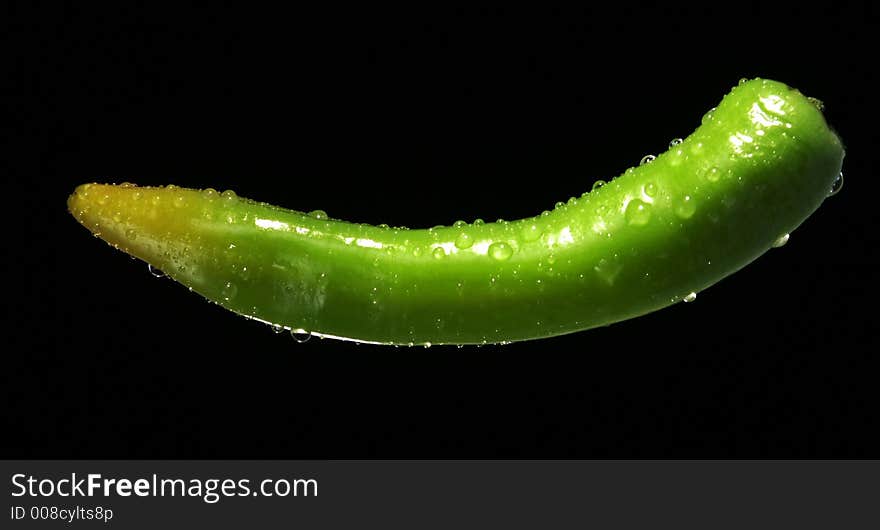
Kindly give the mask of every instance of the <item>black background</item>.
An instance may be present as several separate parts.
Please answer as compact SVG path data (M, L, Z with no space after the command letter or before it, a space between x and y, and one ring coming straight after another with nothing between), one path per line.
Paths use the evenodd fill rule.
M342 8L329 13L219 9L155 11L121 8L88 11L73 7L10 15L11 92L5 103L14 131L5 158L25 163L6 172L6 340L1 384L5 390L2 456L124 458L860 457L878 457L878 344L873 327L878 261L876 247L876 74L872 48L877 19L871 8L824 6L777 12L740 5L723 12L689 12L670 6L609 12L407 11ZM791 242L684 304L605 328L549 339L502 346L395 349L313 339L303 345L210 304L94 238L66 212L65 199L78 183L97 181L212 187L299 210L326 209L334 218L422 227L462 220L527 217L581 192L686 135L742 76L779 79L825 101L827 118L847 143L846 186L792 234Z

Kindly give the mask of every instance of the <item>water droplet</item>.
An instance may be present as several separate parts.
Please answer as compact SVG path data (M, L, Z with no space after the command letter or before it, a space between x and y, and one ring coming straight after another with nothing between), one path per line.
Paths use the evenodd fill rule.
M657 187L654 183L650 182L646 184L645 185L643 189L644 193L644 194L648 196L649 197L654 197L656 193L657 189Z
M474 220L472 224L475 226L483 225L485 223L483 219L479 218L478 218Z
M136 187L136 184L129 182L124 182L119 185L122 188L129 188Z
M215 200L218 196L218 192L215 190L211 188L207 188L201 191L204 198L210 201L211 201Z
M601 258L598 263L594 266L594 270L601 279L610 286L613 285L616 278L622 268L622 264L620 264L616 258L608 259L610 258Z
M541 214L541 217L547 217L551 215L551 212L547 210L543 210Z
M537 223L526 223L521 232L522 239L527 242L534 241L540 238L542 231Z
M625 216L628 224L635 226L645 226L649 221L651 216L650 205L638 199L632 199L627 205L625 211Z
M744 78L740 78L738 82L738 85L742 85L746 83L748 80L747 78L743 77Z
M835 179L829 192L827 196L830 197L835 195L840 192L843 186L844 182L844 176L842 170Z
M697 297L697 293L693 292L691 292L683 298L683 302L687 303L695 301Z
M555 203L554 209L558 209L557 210L562 208L566 205L563 202L559 201Z
M309 213L310 216L316 219L321 220L326 220L328 219L328 215L325 211L318 209L319 210L314 210Z
M291 337L298 343L304 343L309 341L311 337L311 333L303 329L292 329L290 332Z
M707 169L704 174L705 178L710 182L716 182L720 179L721 173L718 167L713 166Z
M488 249L489 256L496 260L500 261L509 259L513 253L513 248L505 242L500 242L500 241L491 244Z
M414 247L412 251L412 255L415 257L419 257L421 256L423 252L422 248L417 246L418 247Z
M231 202L235 201L238 198L236 194L233 190L224 190L226 191L222 192L221 197L225 200Z
M813 97L807 97L808 101L812 104L820 111L824 111L825 106L823 101L817 98Z
M443 247L438 246L433 249L432 253L433 257L437 259L441 259L445 257L446 256L446 252Z
M284 331L284 327L280 324L273 324L272 323L271 328L274 333L279 334Z
M474 242L474 238L466 232L461 232L456 238L454 243L457 248L462 249L467 249L471 247Z
M184 206L186 201L184 196L182 195L178 195L173 198L173 203L175 207L180 208Z
M675 212L678 217L684 219L688 219L693 216L696 210L696 205L691 196L685 195L677 200L675 206Z
M424 348L430 348L432 345L432 343L430 342L425 342L423 345Z
M784 234L784 235L780 237L776 240L774 242L772 245L773 248L778 248L783 246L788 242L790 238L790 234Z
M152 266L152 265L148 264L148 271L155 277L159 278L163 278L167 275L161 270Z
M130 228L126 230L125 234L126 238L130 241L134 241L137 237L137 233L135 229Z
M671 148L680 144L683 142L682 138L675 138L670 141L669 146Z
M458 220L454 222L452 226L455 228L462 228L466 226L467 226L467 222L463 220Z
M596 190L604 186L607 183L603 180L598 180L594 182L592 186L592 190Z
M656 159L656 155L648 154L650 155L645 155L640 161L640 165L644 165L652 162Z
M576 197L570 197L567 203L569 206L573 206L577 205L578 201Z
M228 302L233 299L234 299L237 293L237 287L234 283L230 282L226 282L222 290L221 294L224 301Z
M702 118L702 124L707 124L708 122L713 120L715 108L714 107L708 111Z

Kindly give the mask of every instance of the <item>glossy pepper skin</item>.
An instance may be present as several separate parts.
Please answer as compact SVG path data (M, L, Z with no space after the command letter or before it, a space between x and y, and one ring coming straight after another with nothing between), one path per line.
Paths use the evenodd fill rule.
M820 206L840 173L844 151L838 136L828 127L815 101L779 82L757 79L739 84L704 119L694 133L652 161L630 169L607 184L536 217L509 222L464 224L421 230L367 226L327 218L323 212L301 213L211 190L90 184L79 186L67 204L78 221L112 245L151 264L175 280L232 311L285 328L324 336L387 344L471 344L507 342L553 336L613 323L660 309L708 287L754 260L794 229Z

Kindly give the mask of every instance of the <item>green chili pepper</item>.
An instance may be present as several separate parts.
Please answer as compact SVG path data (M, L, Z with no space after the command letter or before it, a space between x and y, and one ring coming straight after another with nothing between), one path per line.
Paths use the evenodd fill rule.
M787 240L789 233L822 204L839 175L845 150L836 134L827 126L818 102L779 82L757 79L740 84L702 119L702 125L686 139L673 141L669 150L656 158L648 157L616 179L536 217L509 222L457 222L451 226L420 230L356 224L328 218L324 212L301 213L238 197L231 191L90 184L79 186L67 203L77 220L113 246L142 259L208 299L238 313L298 333L387 344L461 344L498 343L553 336L617 322L686 300Z

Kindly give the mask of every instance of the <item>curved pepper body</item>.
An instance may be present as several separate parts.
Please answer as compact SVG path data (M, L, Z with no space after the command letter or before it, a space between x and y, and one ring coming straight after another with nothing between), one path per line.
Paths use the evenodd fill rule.
M736 86L690 136L650 162L630 169L609 183L542 215L510 222L464 224L419 230L370 226L326 218L322 213L305 214L211 190L90 184L79 186L69 200L69 209L80 222L109 243L165 272L168 276L230 310L271 324L324 336L388 344L470 344L506 342L552 336L605 325L660 309L712 285L760 256L819 207L840 172L844 151L839 138L827 125L816 103L782 83L757 79Z

